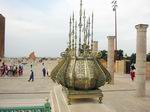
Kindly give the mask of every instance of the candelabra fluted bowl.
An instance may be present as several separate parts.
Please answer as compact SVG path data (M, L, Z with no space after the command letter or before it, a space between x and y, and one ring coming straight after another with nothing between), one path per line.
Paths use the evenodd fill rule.
M69 89L82 90L93 90L97 89L105 84L105 82L110 82L111 78L109 73L96 58L96 57L91 56L85 57L78 57L64 56L62 59L54 69L52 70L51 75L52 80L56 82Z

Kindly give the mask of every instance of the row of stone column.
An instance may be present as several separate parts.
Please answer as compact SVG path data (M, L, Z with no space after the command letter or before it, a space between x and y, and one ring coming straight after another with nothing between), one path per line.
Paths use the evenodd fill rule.
M137 96L145 96L145 83L146 67L146 57L147 43L147 39L146 34L148 26L147 24L138 24L140 25L136 25L135 28L137 29L137 33L136 48L136 90ZM110 36L106 37L108 38L108 62L107 67L109 72L110 72L112 79L111 84L114 84L114 64L115 66L114 61L115 61L114 58L115 53L114 50L114 44L115 36Z

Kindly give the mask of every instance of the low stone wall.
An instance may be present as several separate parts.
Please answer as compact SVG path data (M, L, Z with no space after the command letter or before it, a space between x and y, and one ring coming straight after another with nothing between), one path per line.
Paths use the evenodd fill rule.
M123 60L121 61L116 61L115 66L115 72L118 74L124 74L125 72L125 61Z
M126 61L128 60L123 60L119 61L116 61L115 66L115 70L116 74L121 75L125 74L126 72ZM149 80L150 80L150 62L147 62L146 65L146 79ZM104 60L102 60L100 61L102 65L106 68L107 68L107 62ZM136 65L135 64L135 66L136 66Z
M122 61L116 61L115 66L115 70L114 71L118 74L125 74L125 68L126 64L125 66L125 60L120 60ZM101 64L106 68L107 68L107 61L103 60L100 60Z

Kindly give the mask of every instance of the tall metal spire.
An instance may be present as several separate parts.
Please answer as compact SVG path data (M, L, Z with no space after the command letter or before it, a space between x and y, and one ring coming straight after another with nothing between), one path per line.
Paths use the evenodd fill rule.
M70 16L69 28L69 49L71 49L71 29L72 25L71 18Z
M90 27L91 21L90 23L90 18L89 16L88 25L88 47L90 43Z
M74 49L74 11L73 13L72 22L73 26L72 31L72 49Z
M84 44L86 44L86 26L84 25L86 25L85 21L86 21L85 11L84 9L83 19L84 23L83 27L84 35Z
M87 44L88 32L88 21L87 19L86 26L86 32L85 41L87 42L85 42L87 46Z
M80 53L81 47L81 35L82 23L82 0L80 2L80 11L79 24L79 53ZM79 54L79 55L80 55L80 54Z
M76 57L77 47L77 20L75 23L75 55Z
M91 34L91 51L93 51L93 30L94 18L94 14L92 12L92 20L91 31L92 29Z

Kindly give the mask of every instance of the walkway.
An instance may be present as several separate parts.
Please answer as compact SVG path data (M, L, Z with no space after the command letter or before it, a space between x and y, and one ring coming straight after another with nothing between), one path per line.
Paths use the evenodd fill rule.
M28 82L29 73L27 71L23 77L0 77L0 106L12 106L20 104L21 105L30 105L34 104L37 105L42 104L45 102L45 98L50 96L50 92L55 84L47 77L43 78L40 71L41 71L38 66L36 70L35 82ZM133 83L128 75L124 74L125 75L115 75L115 85L105 85L102 89L104 94L103 103L103 104L111 110L115 110L117 112L150 112L150 81L146 81L146 97L141 98L137 97L135 93L136 93L135 89L136 85L134 81ZM84 100L74 101L70 107L74 105L78 105L86 103L91 102L91 100L86 99L88 100ZM55 62L50 64L49 63L50 71L49 69L50 72L53 66L53 65L57 63ZM96 99L92 102L95 102L97 106L97 101ZM93 107L93 112L94 112L94 108Z

